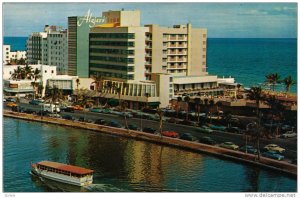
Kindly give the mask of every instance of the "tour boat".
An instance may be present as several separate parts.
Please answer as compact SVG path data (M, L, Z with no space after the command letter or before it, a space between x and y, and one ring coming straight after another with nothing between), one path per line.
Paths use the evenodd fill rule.
M40 177L60 182L78 186L86 186L92 184L93 180L93 170L87 169L80 167L64 164L55 162L47 161L42 161L31 165L31 172L36 175Z

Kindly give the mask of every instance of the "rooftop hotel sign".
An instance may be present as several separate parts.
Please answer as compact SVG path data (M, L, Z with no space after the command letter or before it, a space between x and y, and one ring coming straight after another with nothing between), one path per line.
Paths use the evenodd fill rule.
M106 18L104 17L99 17L93 16L93 14L90 10L90 8L84 17L82 17L78 18L77 22L77 26L79 27L83 25L84 23L88 24L90 28L94 27L95 25L102 24L106 22Z

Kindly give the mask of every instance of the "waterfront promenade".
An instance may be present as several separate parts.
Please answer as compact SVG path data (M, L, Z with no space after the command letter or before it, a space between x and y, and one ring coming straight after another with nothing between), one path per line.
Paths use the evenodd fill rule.
M52 124L60 125L85 129L108 134L120 136L142 140L151 142L159 144L167 145L188 150L195 152L199 152L206 153L225 158L240 161L245 163L249 163L253 165L262 167L269 168L295 176L297 176L297 166L289 163L285 162L278 161L263 157L258 161L256 156L254 155L226 149L214 146L193 142L186 141L179 139L169 138L154 134L150 134L137 131L116 128L88 123L67 120L55 118L36 116L36 115L20 113L8 111L4 111L4 116L14 118L47 123Z

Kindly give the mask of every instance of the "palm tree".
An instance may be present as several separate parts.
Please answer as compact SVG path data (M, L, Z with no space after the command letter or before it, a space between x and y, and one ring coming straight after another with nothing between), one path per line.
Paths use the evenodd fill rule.
M179 103L182 102L182 97L177 97L177 102L176 107L177 119L179 115L178 116L179 112L179 107L180 107Z
M270 132L272 131L272 127L275 117L275 116L282 117L279 115L283 112L284 108L284 107L281 101L276 98L278 97L274 96L268 96L270 97L266 98L264 102L270 107L271 117L271 127ZM278 133L278 129L279 127L277 124L276 126L276 133Z
M56 107L58 101L59 103L59 99L61 99L63 95L62 94L62 90L55 86L54 86L49 90L50 92L50 97L51 105L54 104L55 110L56 112Z
M44 87L42 84L38 84L37 90L38 89L37 91L40 96L41 96L43 91Z
M190 97L188 96L187 95L184 99L185 103L186 101L187 106L186 119L187 121L188 119L189 109L189 105Z
M197 113L197 120L199 124L200 118L200 105L202 102L201 98L195 98L194 101L196 105Z
M80 79L78 77L76 80L77 92L78 92L80 83ZM79 93L77 93L77 94L78 94Z
M128 128L127 116L126 111L128 105L129 104L125 101L124 100L120 106L122 111L123 111L124 114L125 126L127 130Z
M223 102L220 101L216 102L217 107L217 111L218 119L218 121L220 117L219 113L219 109L222 105L222 103Z
M101 89L101 84L102 86L101 82L102 84L102 76L94 76L91 78L95 81L92 82L92 84L95 84L95 90L98 91Z
M265 97L264 96L262 92L262 88L260 87L251 87L251 89L249 90L247 95L248 99L253 100L255 100L256 104L256 113L258 117L259 115L259 106L260 102L264 100Z
M15 68L14 71L12 75L11 74L11 79L16 80L20 80L25 78L23 78L24 74L23 70L19 65L16 70Z
M163 111L159 108L157 108L157 113L160 119L158 120L160 120L159 123L160 123L159 126L159 132L160 136L161 136L163 125Z
M35 88L37 84L37 82L36 84L37 79L41 78L41 73L40 75L41 69L40 71L37 67L33 72L32 75L34 79L34 83L33 81L32 84L34 92L34 100L35 98L36 92Z
M210 118L210 122L211 124L211 119L212 115L211 117L212 113L212 108L214 107L214 103L215 104L213 99L211 100L209 100L209 105L210 109L209 107L210 111L209 109Z
M204 100L204 104L206 112L206 118L207 120L208 112L208 108L209 102L208 98L205 98Z
M29 80L32 79L33 75L33 71L32 67L27 64L26 65L23 69L24 73L24 78L29 79Z
M272 85L273 88L272 88L274 92L275 88L275 85L278 83L280 83L280 76L276 73L273 73L266 75L266 82Z
M286 96L288 94L292 85L296 84L296 83L292 78L290 75L288 77L284 78L282 82L285 84L286 90Z
M247 97L251 100L255 100L256 104L256 113L258 121L255 132L257 145L258 155L258 161L260 158L260 150L259 145L260 145L261 127L261 119L262 115L259 110L259 106L260 102L264 100L265 98L265 96L263 95L261 87L251 87L251 88L248 92Z

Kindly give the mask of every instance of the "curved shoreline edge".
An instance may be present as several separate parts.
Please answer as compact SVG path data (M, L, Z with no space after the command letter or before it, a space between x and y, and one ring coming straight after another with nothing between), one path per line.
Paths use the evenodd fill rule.
M29 114L7 111L3 110L3 116L12 118L21 119L29 121L41 122L45 123L58 125L67 126L75 128L85 129L108 134L130 138L146 141L153 143L166 145L187 150L195 152L208 154L223 158L237 161L249 164L282 172L291 176L297 177L297 166L283 161L279 161L263 157L260 158L260 161L257 161L257 156L223 148L200 143L193 142L151 134L142 132L124 129L117 128L89 123L67 120L57 118L45 117Z

